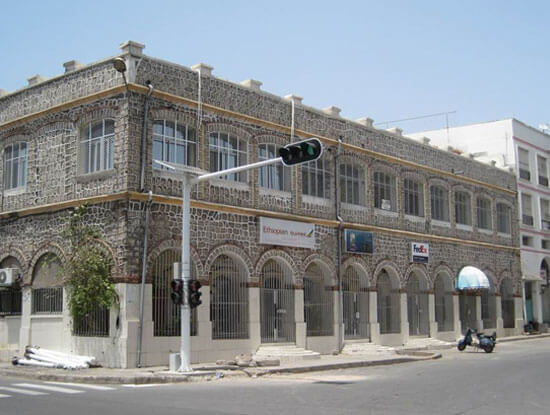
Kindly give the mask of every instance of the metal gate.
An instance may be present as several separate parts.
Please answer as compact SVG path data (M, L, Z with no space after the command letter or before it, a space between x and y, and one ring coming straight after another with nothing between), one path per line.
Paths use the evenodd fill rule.
M346 270L342 280L343 292L343 309L344 333L346 338L369 338L368 327L368 292L361 291L360 278L356 269L350 266Z
M262 268L260 297L261 305L261 341L265 343L284 342L295 342L294 299L294 291L292 285L292 279L289 271L280 264L273 260L269 260Z
M429 332L427 322L428 315L427 298L427 294L421 291L419 277L412 274L407 285L407 301L408 311L409 335L413 336L428 335Z

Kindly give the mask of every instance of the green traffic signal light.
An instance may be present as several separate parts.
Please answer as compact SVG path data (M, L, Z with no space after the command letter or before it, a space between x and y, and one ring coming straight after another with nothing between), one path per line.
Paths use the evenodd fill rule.
M316 160L322 155L322 145L318 137L309 139L294 143L288 145L279 149L279 155L283 163L288 166L304 163Z

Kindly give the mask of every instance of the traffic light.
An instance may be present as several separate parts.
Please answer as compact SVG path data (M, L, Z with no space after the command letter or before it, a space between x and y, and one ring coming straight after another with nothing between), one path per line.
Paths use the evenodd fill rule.
M279 149L279 155L282 159L283 164L289 166L312 161L316 160L322 155L322 145L318 137L309 139L287 145Z
M172 290L171 295L171 299L174 305L179 305L183 304L183 280L179 279L176 279L171 281L171 288Z
M188 301L190 308L194 308L199 306L202 302L200 298L202 294L200 291L200 289L202 285L199 280L189 280L188 283Z

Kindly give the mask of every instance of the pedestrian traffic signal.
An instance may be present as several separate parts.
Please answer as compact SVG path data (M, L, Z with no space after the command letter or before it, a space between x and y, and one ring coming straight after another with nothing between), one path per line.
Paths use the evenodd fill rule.
M189 280L188 283L188 301L190 308L195 308L199 306L202 302L200 298L202 294L200 291L200 289L202 285L199 280Z
M179 305L183 304L183 298L184 300L183 291L183 281L180 279L176 279L171 281L171 288L172 290L171 295L171 299L174 305Z
M290 144L279 149L279 155L286 166L289 166L312 161L316 160L322 155L322 145L318 137L305 140Z

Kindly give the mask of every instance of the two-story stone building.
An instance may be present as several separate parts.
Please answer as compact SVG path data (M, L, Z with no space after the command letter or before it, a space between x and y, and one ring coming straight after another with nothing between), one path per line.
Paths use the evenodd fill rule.
M216 171L274 157L281 146L304 138L319 137L325 147L321 160L292 168L276 165L231 175L199 184L192 191L191 247L192 273L203 283L203 304L192 313L192 361L212 361L245 352L255 353L261 345L280 343L327 354L352 341L394 345L406 343L411 335L454 340L465 325L497 329L500 335L514 334L522 327L520 267L515 176L498 169L402 136L399 130L385 131L373 128L370 118L354 121L342 118L337 107L320 110L305 106L299 96L278 97L261 90L261 82L250 80L237 84L215 77L210 66L201 64L189 68L144 55L142 44L126 41L119 56L84 66L74 61L65 63L65 74L49 79L34 76L22 90L0 93L0 268L21 279L0 289L0 350L5 358L28 344L95 356L105 365L122 367L167 364L169 353L179 351L179 313L169 299L173 263L181 259L181 173L169 171L154 160L169 162L189 170ZM58 275L71 251L62 233L74 208L84 203L89 205L88 224L101 232L97 242L111 257L120 306L90 314L91 325L74 324L67 310L67 291ZM466 265L482 270L490 282L489 290L457 291L457 276ZM142 277L146 283L142 304L140 295Z

